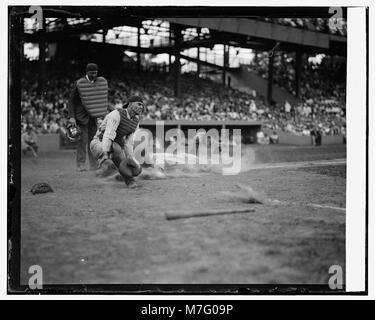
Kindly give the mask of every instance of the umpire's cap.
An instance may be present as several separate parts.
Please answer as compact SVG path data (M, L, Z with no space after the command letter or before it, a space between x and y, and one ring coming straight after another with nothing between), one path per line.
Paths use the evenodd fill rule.
M93 63L88 63L86 67L86 72L94 71L98 71L98 67L97 64Z

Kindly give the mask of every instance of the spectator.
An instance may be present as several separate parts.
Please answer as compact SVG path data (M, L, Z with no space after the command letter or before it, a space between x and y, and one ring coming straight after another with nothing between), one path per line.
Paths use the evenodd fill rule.
M249 110L251 114L253 113L257 113L257 108L255 103L253 99L252 101L251 99L250 106Z
M290 114L291 110L291 106L287 100L286 99L284 107L285 113L287 116L287 118Z
M313 128L310 133L311 139L311 143L312 145L316 145L316 130L317 129Z
M268 144L266 145L270 144L270 138L266 132L264 135L264 139L263 142L264 140L263 144Z
M31 126L28 126L26 130L27 131L23 133L21 137L21 148L23 152L24 155L26 155L27 151L31 151L34 157L37 157L38 146L37 143L37 137Z
M273 144L278 144L279 142L279 137L276 131L272 131L274 132L270 135L270 143Z
M264 134L261 130L259 131L258 131L256 135L257 139L257 143L259 144L263 144L264 140Z
M56 122L51 121L49 125L50 131L48 132L53 133L58 133L59 129L60 128L58 123Z
M322 141L322 135L320 130L316 130L315 135L315 144L316 146L320 146Z
M306 104L303 108L303 116L305 117L309 117L311 113L311 107L307 105Z
M341 130L343 137L343 144L346 144L346 126L344 125L341 129Z

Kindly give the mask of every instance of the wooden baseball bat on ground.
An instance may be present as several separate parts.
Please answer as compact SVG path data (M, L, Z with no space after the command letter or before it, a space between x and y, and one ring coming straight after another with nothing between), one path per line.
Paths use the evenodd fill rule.
M194 211L172 212L166 212L165 215L167 220L181 219L195 217L211 216L216 215L230 214L237 213L253 212L256 210L252 208L236 208L238 209L227 210L229 209L223 210L216 210L198 211Z

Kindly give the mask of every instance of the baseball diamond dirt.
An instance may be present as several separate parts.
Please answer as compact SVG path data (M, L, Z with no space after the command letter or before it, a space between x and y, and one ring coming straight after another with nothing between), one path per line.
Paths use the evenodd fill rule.
M40 265L43 269L43 284L218 284L222 283L273 284L327 284L330 265L340 265L345 271L345 242L346 152L345 145L313 147L278 146L252 146L256 156L246 170L237 175L227 176L207 170L198 174L182 170L173 172L164 179L139 180L140 188L127 189L123 183L113 178L98 178L91 172L76 172L73 150L66 150L51 154L41 154L39 158L22 157L21 210L21 284L28 284L30 265ZM188 210L231 210L235 208L248 208L254 211L172 220L167 220L165 213ZM265 195L273 201L260 204L242 202L236 198L231 199L224 193L235 192L238 184L248 186ZM33 195L29 190L37 182L48 182L55 192Z

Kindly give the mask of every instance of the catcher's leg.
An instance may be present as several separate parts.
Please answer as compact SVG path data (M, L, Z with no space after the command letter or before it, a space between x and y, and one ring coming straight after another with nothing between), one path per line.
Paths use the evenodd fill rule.
M91 141L90 146L90 150L95 160L99 163L98 169L101 169L95 174L98 176L107 176L113 173L113 172L116 168L112 160L108 159L102 162L102 158L104 154L103 151L102 147L102 143L99 139L95 138Z
M38 157L37 153L38 149L38 147L35 143L31 145L31 149L34 157Z
M27 150L31 151L34 157L37 157L37 153L35 151L35 149L34 149L32 144L28 144Z

